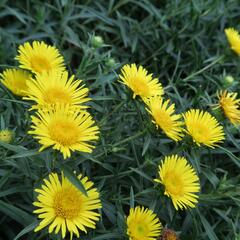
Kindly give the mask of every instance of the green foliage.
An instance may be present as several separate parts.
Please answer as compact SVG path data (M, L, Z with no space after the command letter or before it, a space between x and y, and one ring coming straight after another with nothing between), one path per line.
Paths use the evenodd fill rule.
M192 106L211 111L212 104L216 102L216 91L226 86L225 76L230 75L235 79L230 89L239 92L239 59L230 49L224 35L224 27L234 26L239 30L239 5L237 1L210 0L206 1L172 0L168 1L148 0L71 1L65 0L41 1L37 0L17 1L0 0L0 64L1 70L18 65L14 59L18 45L26 41L43 40L58 47L65 58L69 71L85 82L90 91L91 103L91 112L96 120L101 132L101 136L97 146L92 154L74 153L72 158L64 161L51 148L38 153L39 145L27 133L30 127L29 103L13 96L2 84L0 90L0 110L1 128L6 127L15 131L15 140L10 144L0 143L0 239L59 239L59 236L49 235L46 229L37 234L32 231L36 225L37 218L33 213L34 189L42 184L42 179L52 171L66 172L73 183L75 180L69 169L90 177L95 183L100 192L103 205L101 220L94 231L90 231L88 235L82 234L81 239L103 240L108 239L126 239L125 230L125 217L128 213L130 206L144 205L155 211L163 224L179 233L181 239L208 239L212 240L223 239L239 239L240 233L240 139L239 128L232 127L227 121L223 122L227 140L221 147L214 149L202 148L174 143L155 129L142 101L132 99L130 91L118 81L119 67L123 64L132 62L143 65L159 79L165 87L166 94L176 105L177 112L183 112ZM163 156L178 153L186 156L197 171L201 180L201 192L198 207L193 210L176 212L170 200L163 195L163 189L152 182L157 173L157 167ZM104 45L95 49L91 44L93 36L102 36Z

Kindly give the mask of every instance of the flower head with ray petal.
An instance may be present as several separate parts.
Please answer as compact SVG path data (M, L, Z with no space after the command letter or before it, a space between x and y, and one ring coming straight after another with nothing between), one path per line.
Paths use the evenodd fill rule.
M130 212L128 217L127 218L127 233L129 237L130 240L155 240L161 234L162 226L162 225L159 219L156 214L154 214L152 210L142 207L138 206L130 209Z
M182 139L183 135L183 130L182 125L183 127L183 123L181 120L182 116L179 114L175 114L175 105L173 104L170 105L170 100L168 100L164 101L161 97L157 96L150 98L146 101L145 102L147 105L147 110L152 116L154 120L152 122L156 124L157 128L159 127L164 131L167 136L175 141L178 141Z
M34 210L34 214L38 214L38 218L42 219L38 226L36 227L35 231L38 231L48 226L49 232L51 234L54 230L56 235L61 229L62 238L65 238L67 231L70 231L71 240L74 233L79 239L79 230L83 231L87 234L87 227L94 229L96 228L96 223L99 219L100 214L94 211L95 210L102 208L101 202L99 197L99 193L96 188L93 188L93 182L89 181L87 177L78 176L79 180L84 187L87 193L87 197L78 189L62 174L61 181L56 173L51 173L48 179L44 179L44 184L39 188L34 191L38 193L37 200L32 204L39 209Z
M36 75L35 79L30 80L32 81L27 81L28 90L27 95L24 99L33 101L38 105L34 105L33 108L49 108L53 107L57 104L70 105L79 106L79 108L87 108L83 104L91 99L87 97L89 90L82 85L82 80L74 80L74 75L68 78L68 72L66 71L62 72L57 70L53 70L55 71L44 72Z
M52 146L53 149L57 149L62 153L64 158L71 157L71 151L91 152L94 147L90 142L98 139L99 128L96 126L94 121L89 113L85 111L80 111L68 105L65 106L61 105L57 105L54 109L44 110L42 109L38 111L37 116L32 116L32 130L28 133L33 135L39 142L42 146L40 149L40 151L48 147Z
M42 41L33 41L32 45L28 42L24 43L24 44L19 46L18 50L18 54L15 59L19 61L20 65L21 68L29 70L33 72L34 73L40 73L44 71L58 70L61 71L65 70L64 61L63 57L59 53L58 49L53 46L48 45Z
M236 92L232 92L230 93L226 91L221 91L218 93L219 103L217 104L217 108L221 108L225 115L233 125L239 125L240 123L240 99L237 99L237 94Z
M31 81L31 74L27 71L19 69L7 69L1 74L0 75L2 84L10 90L15 94L19 96L25 96L26 94L27 86L26 82L29 81Z
M224 134L223 128L219 123L210 113L197 109L190 109L190 110L186 112L183 116L185 121L186 129L187 127L186 132L191 136L193 140L198 146L202 145L202 144L207 146L213 148L223 141L225 139Z
M147 70L140 66L137 68L136 64L127 64L121 68L121 74L123 75L119 75L120 79L121 79L122 83L129 87L133 92L133 98L134 98L138 95L143 99L158 95L161 96L164 92L162 86L159 82L157 78L152 79L152 74L148 74Z
M225 33L227 37L227 38L232 50L235 51L239 56L240 54L240 36L238 32L239 31L237 31L233 28L227 28L226 30L225 28Z
M165 187L165 194L172 199L173 204L176 210L191 207L189 208L194 208L198 200L198 195L196 195L200 190L199 179L194 169L188 164L186 159L177 155L174 155L165 157L164 161L159 166L159 178L154 180L164 185Z

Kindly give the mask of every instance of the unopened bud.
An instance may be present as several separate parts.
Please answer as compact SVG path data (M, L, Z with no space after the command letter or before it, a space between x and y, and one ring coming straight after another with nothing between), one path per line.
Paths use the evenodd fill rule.
M107 67L112 68L115 66L116 62L114 58L110 58L108 59L107 59L106 63L105 63Z
M102 37L100 36L93 36L91 42L93 47L95 48L99 48L103 46L104 42Z
M225 76L223 80L224 80L224 85L229 86L231 86L234 82L234 78L230 75L226 75L228 76Z

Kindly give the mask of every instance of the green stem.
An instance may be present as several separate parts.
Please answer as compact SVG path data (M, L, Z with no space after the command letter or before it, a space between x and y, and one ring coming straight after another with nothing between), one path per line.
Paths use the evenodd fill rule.
M102 126L107 119L115 112L123 106L125 102L123 100L121 103L116 106L113 110L100 121L100 126Z
M224 57L225 56L221 56L214 61L208 65L196 72L191 74L182 80L183 81L185 82L190 79L196 76L197 75L198 75L203 72L209 68L210 68L218 62L222 60Z
M147 129L142 130L144 131L138 132L138 133L123 140L113 145L113 147L115 147L128 142L133 140L143 135L147 132Z

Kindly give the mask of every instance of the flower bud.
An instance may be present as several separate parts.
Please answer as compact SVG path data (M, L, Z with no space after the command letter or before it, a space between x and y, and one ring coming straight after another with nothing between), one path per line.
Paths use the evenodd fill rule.
M93 36L91 42L91 43L94 48L99 48L103 46L104 42L102 37L100 36Z
M163 232L159 240L179 240L178 236L177 235L173 230L165 228L163 231Z
M226 87L231 86L234 82L234 78L230 75L226 75L223 80L224 84Z
M114 58L108 58L106 62L107 63L105 63L108 68L113 68L116 64L116 62Z

